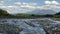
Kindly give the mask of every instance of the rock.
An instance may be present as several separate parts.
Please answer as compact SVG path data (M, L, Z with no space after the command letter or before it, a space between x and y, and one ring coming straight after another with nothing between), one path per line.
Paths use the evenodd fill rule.
M0 23L0 31L1 33L12 34L19 34L19 29L20 31L19 27L18 27L15 25L13 25L5 23Z

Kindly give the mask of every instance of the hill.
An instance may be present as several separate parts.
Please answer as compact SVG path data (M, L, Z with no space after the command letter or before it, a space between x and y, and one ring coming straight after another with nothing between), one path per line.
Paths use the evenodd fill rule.
M47 10L43 9L45 10L36 9L36 10L29 12L26 13L29 14L37 14L41 15L50 14L55 14L56 12L52 10Z

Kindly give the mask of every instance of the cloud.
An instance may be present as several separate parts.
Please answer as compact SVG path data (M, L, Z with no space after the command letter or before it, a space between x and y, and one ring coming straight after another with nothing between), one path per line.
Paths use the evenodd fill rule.
M56 1L45 1L45 4L50 5L59 5L60 3Z
M28 4L29 3L23 2L21 3L24 5Z
M12 6L7 6L7 8L19 8L19 6L14 6L10 5Z
M54 5L50 6L45 5L41 6L37 6L25 5L16 6L15 4L14 6L12 5L8 6L0 6L0 8L4 9L11 12L8 13L25 13L29 11L31 11L37 9L44 10L42 9L47 9L48 11L48 9L52 10L56 9L60 9L60 6L55 6L57 5L52 6Z
M45 4L51 4L51 2L49 1L45 1Z
M26 3L28 2L16 2L13 4L22 5L37 5L37 3L30 2Z
M15 6L9 5L11 6L0 6L0 8L7 10L9 13L23 13L33 10L32 8L27 8L30 6L23 7L19 6Z
M4 1L0 1L0 6L3 5L4 5Z
M5 6L0 6L0 8L8 8Z
M46 9L51 9L49 10L58 9L56 8L60 9L60 6L56 6L59 4L57 1L45 1L45 5L40 6L36 3L30 2L16 2L12 5L5 5L2 3L0 4L0 8L4 9L11 12L8 13L23 13L37 9L41 9L39 10ZM1 2L3 2L2 0ZM49 5L49 6L48 7L48 5Z
M4 3L4 1L0 1L0 3Z
M35 8L36 5L37 7L37 3L28 2L30 3L24 2L16 2L13 4L16 4L20 6L18 7L27 8Z
M11 0L0 0L1 1L13 1Z
M21 2L15 2L15 4L20 5L21 5Z
M19 7L25 8L34 9L35 7L36 6L25 5L26 6L22 5Z
M0 6L4 4L0 3Z
M60 4L56 1L52 1L51 4L55 4L58 5Z
M33 6L37 5L37 3L29 2L31 3L27 3L28 5L32 5Z
M57 10L57 13L59 8L60 10L60 3L56 1L45 1L45 5L42 5L40 9L46 9L55 10L53 11Z

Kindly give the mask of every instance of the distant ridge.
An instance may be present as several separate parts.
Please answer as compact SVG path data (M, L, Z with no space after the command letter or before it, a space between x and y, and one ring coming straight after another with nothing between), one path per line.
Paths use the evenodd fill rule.
M47 10L43 9L41 10L37 9L30 12L26 12L29 14L38 14L42 15L47 14L55 14L56 12L52 10Z

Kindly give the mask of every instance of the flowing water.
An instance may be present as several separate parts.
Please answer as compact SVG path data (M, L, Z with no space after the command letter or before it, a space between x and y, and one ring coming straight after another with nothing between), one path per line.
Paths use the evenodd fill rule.
M59 29L60 31L60 28L59 28L55 26L60 26L60 19L55 18L57 19L54 18L38 18L36 19L0 19L0 23L7 23L16 25L21 29L23 29L18 33L21 34L47 34L47 32L50 34L57 34L57 33L51 31L54 30ZM60 34L59 32L58 34L59 34ZM52 27L54 28L51 28ZM49 29L50 28L52 29Z

